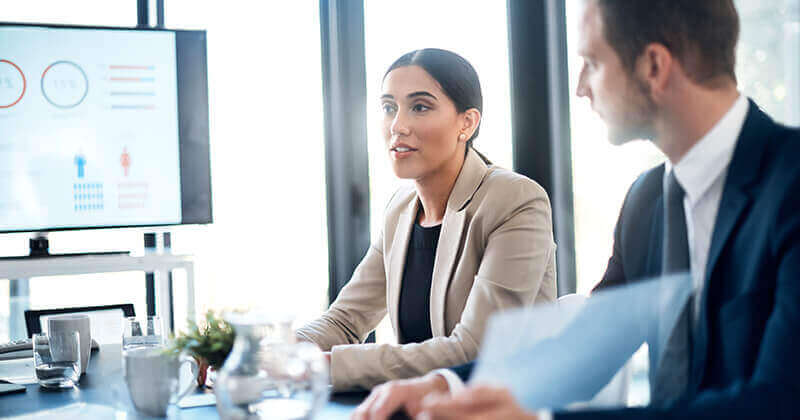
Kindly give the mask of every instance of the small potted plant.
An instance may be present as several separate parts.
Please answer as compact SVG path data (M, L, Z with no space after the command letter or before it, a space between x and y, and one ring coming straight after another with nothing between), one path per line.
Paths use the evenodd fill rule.
M206 386L208 369L219 370L230 352L234 341L234 332L231 326L213 311L209 310L205 315L205 323L199 324L190 320L188 330L179 334L174 340L172 350L179 352L184 351L195 358L200 369L197 380L199 388Z

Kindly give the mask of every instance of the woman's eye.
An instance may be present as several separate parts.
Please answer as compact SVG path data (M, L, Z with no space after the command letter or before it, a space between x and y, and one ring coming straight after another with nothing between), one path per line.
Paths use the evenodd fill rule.
M389 114L394 113L396 108L395 107L394 105L387 103L382 105L382 109L385 114Z
M422 112L426 111L430 109L431 108L423 104L415 104L412 108L413 111L416 112Z
M384 114L390 114L394 113L395 109L396 109L394 105L390 104L384 104L382 105L381 106L381 110L382 108Z

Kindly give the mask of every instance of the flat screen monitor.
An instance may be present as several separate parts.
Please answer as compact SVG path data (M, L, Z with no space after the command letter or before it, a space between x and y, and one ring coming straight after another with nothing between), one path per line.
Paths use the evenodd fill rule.
M165 30L40 25L0 23L0 233L75 229L212 223L209 150L208 93L205 31Z

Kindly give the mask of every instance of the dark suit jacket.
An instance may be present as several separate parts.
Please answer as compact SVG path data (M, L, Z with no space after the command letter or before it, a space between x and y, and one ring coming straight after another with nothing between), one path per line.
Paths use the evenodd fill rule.
M776 124L752 102L730 164L712 238L706 270L706 282L701 299L699 324L694 334L689 388L684 398L668 409L645 408L556 413L557 419L699 418L768 418L785 419L800 418L800 131ZM642 174L629 190L617 223L613 253L599 288L631 283L660 273L663 220L662 190L664 165ZM465 379L470 375L471 364L454 369Z

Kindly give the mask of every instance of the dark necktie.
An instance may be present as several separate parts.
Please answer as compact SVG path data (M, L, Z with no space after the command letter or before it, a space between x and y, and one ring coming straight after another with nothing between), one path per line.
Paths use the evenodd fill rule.
M691 326L693 298L690 297L680 314L676 323L670 331L667 327L657 333L661 336L667 334L668 338L662 352L655 360L660 360L652 377L654 379L651 385L651 403L656 406L668 406L677 399L686 391L689 377L691 338ZM685 273L690 272L690 262L685 213L683 204L685 192L678 182L673 169L669 174L664 193L664 236L662 260L662 275Z

